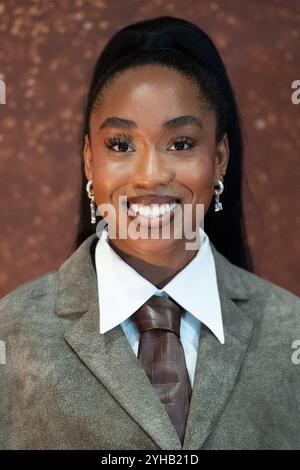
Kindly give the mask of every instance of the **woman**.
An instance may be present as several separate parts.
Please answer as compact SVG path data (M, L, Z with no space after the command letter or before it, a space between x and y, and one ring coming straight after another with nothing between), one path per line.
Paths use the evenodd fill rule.
M242 139L238 111L224 65L211 39L198 26L179 18L166 16L138 22L122 29L107 44L96 64L87 100L82 143L83 182L80 227L75 251L56 272L46 274L18 288L0 301L1 338L6 348L6 365L1 365L0 448L5 449L290 449L300 447L299 400L299 370L293 345L300 337L298 297L252 273L251 259L245 236L242 202Z

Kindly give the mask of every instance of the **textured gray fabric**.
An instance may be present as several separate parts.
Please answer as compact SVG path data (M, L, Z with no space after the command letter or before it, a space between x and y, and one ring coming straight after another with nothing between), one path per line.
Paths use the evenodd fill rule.
M0 339L6 343L6 365L0 364L0 449L182 449L300 449L300 366L292 363L292 342L300 337L300 299L288 291L230 263L211 243L215 261L224 323L225 345L221 344L206 327L202 324L193 391L185 440L182 446L165 410L143 369L119 326L100 336L96 276L90 256L90 246L96 235L92 235L63 263L58 272L49 273L19 287L0 301Z

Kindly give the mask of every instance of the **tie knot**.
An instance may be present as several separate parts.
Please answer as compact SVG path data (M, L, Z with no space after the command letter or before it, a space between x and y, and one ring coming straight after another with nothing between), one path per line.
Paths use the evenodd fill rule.
M168 330L176 334L180 339L180 324L182 308L170 298L153 295L150 299L135 312L132 317L138 327L140 334L148 330L157 329L161 329Z

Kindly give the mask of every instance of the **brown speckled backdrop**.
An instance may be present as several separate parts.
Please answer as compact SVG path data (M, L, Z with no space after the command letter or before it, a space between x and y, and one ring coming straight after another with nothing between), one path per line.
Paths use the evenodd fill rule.
M211 35L222 55L237 95L247 134L246 151L247 177L253 200L248 195L245 199L248 231L253 252L256 273L300 295L300 203L299 199L300 147L300 105L294 105L291 100L291 82L300 78L300 0L201 0L148 0L0 0L0 78L5 81L7 89L6 104L0 106L0 228L0 296L16 286L42 273L53 270L70 254L77 220L77 202L80 164L79 139L83 100L91 68L104 44L118 29L136 20L168 14L194 21Z

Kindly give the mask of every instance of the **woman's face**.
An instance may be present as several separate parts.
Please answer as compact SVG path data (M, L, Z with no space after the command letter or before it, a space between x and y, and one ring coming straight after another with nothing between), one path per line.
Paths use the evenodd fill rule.
M203 204L205 214L214 194L214 187L221 175L225 174L229 155L226 134L217 146L215 141L216 125L215 112L199 102L197 85L183 75L172 69L160 66L145 65L133 70L126 70L103 90L101 105L90 116L90 141L86 134L84 156L86 177L93 182L96 205L112 204L116 212L116 238L113 242L119 249L136 256L174 254L182 250L186 240L173 237L139 238L128 235L124 238L119 237L119 210L123 211L127 224L136 224L139 219L143 225L149 221L148 207L132 206L132 210L141 213L129 215L125 206L119 206L119 196L126 196L130 204L138 204L145 206L167 204L160 224L173 224L174 220L168 211L174 207L174 203L180 203L176 207L184 213L184 205L194 208L189 214L196 224L196 204ZM177 119L183 116L193 117Z

